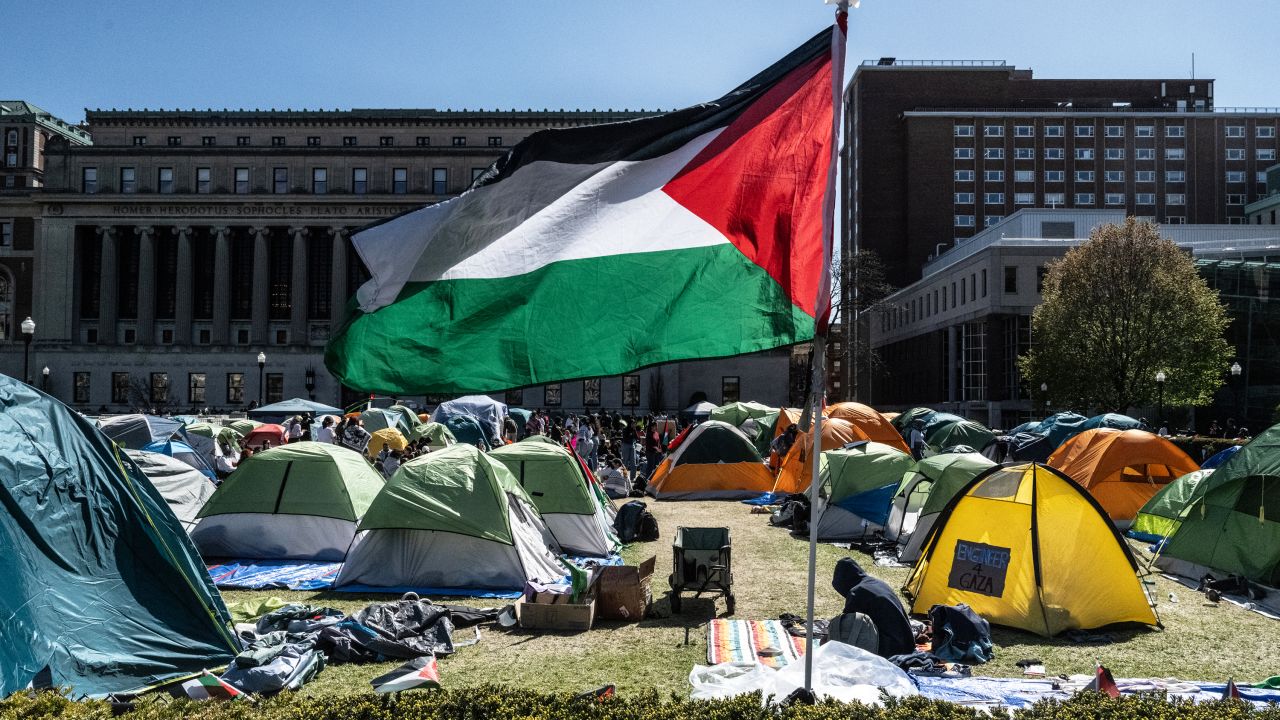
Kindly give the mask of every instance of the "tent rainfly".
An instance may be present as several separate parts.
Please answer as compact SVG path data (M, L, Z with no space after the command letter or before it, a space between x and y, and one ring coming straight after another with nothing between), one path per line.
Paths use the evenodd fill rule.
M597 494L595 484L585 476L578 461L570 451L554 443L519 442L494 449L489 455L503 464L513 475L534 503L550 532L565 551L576 555L602 557L609 555L622 547L612 529L612 521L605 507L609 502L603 493Z
M1048 464L1075 480L1091 494L1119 526L1127 528L1143 505L1153 497L1158 490L1180 476L1198 469L1196 463L1168 440L1152 433L1135 429L1125 430L1103 428L1087 430L1068 439L1049 457Z
M774 479L762 462L750 440L737 428L725 422L708 420L692 428L679 446L658 465L649 481L648 492L659 500L728 499L745 499L757 496L773 487Z
M217 489L210 479L186 463L164 454L139 450L125 450L128 457L133 460L164 499L188 533L194 527L198 513Z
M894 498L885 532L886 539L897 541L899 548L898 562L911 565L918 559L922 545L939 514L956 494L976 476L996 464L983 455L976 453L943 453L918 460L904 475Z
M773 493L801 493L807 491L812 479L813 432L799 432L791 448L783 460L773 489ZM830 419L822 421L820 451L833 450L856 440L869 440L846 420Z
M893 446L872 441L859 441L841 448L823 452L820 474L825 500L817 516L819 541L841 541L855 539L881 529L887 523L893 496L903 477L913 464L912 456Z
M843 402L828 406L824 411L824 416L829 418L847 420L867 439L896 448L905 453L911 453L904 440L892 423L874 409L864 404L853 402Z
M1188 506L1201 495L1203 482L1213 474L1214 469L1201 469L1183 475L1159 489L1156 493L1139 511L1126 535L1147 542L1158 543L1174 533L1181 524L1181 519Z
M431 421L447 424L448 419L459 416L466 416L475 419L484 434L489 447L501 444L503 420L507 413L507 405L483 394L459 397L442 403L432 412Z

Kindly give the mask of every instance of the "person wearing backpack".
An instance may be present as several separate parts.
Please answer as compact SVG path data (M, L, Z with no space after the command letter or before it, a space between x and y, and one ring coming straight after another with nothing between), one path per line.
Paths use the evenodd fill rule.
M906 611L892 588L883 581L868 575L852 558L847 557L837 561L832 582L833 589L846 599L843 613L848 614L863 614L873 623L878 635L878 656L887 657L915 652L914 637Z

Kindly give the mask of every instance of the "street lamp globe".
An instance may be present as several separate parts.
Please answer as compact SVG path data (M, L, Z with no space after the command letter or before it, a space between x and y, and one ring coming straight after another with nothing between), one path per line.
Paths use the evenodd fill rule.
M20 327L22 334L29 337L33 335L36 328L36 324L32 318L29 316L21 322Z
M266 357L264 352L260 352L257 356L257 363L261 366L265 365Z
M42 374L46 379L50 375L51 371L49 367L48 366L44 366L42 370Z
M1162 371L1158 371L1155 377L1155 381L1159 384L1163 384L1167 378L1166 374Z
M1241 375L1243 369L1238 361L1233 363L1230 367L1230 372L1232 376L1237 376ZM24 325L25 328L25 322Z

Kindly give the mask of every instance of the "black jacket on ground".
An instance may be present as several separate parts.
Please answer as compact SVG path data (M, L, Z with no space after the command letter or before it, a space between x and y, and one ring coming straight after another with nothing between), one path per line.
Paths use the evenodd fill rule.
M860 612L868 616L876 626L880 640L880 656L887 657L915 652L914 636L904 607L891 587L883 581L870 576L851 558L846 557L836 563L832 584L833 588L846 599L843 613Z

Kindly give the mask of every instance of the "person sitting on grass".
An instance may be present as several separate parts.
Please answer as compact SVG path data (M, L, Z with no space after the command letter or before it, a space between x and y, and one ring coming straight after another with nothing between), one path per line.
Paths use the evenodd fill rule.
M832 582L833 589L846 599L843 613L863 613L875 624L879 637L879 656L887 657L915 652L914 637L906 611L894 591L886 582L868 575L852 558L847 557L837 561Z

